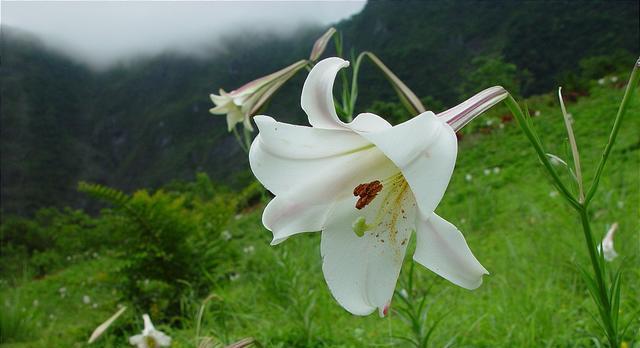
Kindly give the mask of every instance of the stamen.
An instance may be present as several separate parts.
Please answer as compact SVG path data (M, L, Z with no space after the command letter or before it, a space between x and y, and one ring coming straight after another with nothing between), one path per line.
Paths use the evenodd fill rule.
M381 191L383 187L382 183L378 180L376 180L371 182L358 185L353 192L354 196L358 196L360 197L356 203L356 208L360 210L369 204L377 195Z

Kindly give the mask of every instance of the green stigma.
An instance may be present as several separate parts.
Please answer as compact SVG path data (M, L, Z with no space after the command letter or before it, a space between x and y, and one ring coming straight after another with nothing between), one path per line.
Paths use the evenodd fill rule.
M362 237L366 231L370 230L371 226L367 224L366 225L366 220L364 217L360 216L354 221L352 225L352 229L354 232L358 237Z

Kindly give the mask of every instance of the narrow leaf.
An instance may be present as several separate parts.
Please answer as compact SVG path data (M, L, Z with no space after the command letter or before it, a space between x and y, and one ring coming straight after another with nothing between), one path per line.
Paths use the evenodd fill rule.
M127 308L127 306L123 307L103 323L96 328L91 335L88 341L89 345L90 344L94 342L109 328L112 323L122 315Z
M403 103L413 114L417 114L427 111L420 100L411 89L404 84L376 55L370 52L363 52L362 54L367 56L383 73L388 80L392 85Z

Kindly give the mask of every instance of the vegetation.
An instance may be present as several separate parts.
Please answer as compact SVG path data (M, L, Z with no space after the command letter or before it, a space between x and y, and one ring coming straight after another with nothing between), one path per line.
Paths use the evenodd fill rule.
M265 199L255 185L237 195L200 174L195 182L173 182L161 190L143 191L128 195L98 185L80 184L81 191L110 202L110 207L94 218L76 210L42 210L31 219L15 218L3 221L2 318L2 342L12 347L82 346L94 328L124 304L130 308L94 345L98 347L118 347L141 328L139 314L149 311L157 326L174 338L174 347L191 347L204 342L230 343L251 336L265 347L352 347L397 344L404 347L415 335L430 333L427 346L598 346L606 337L589 335L600 330L592 316L598 313L589 299L587 286L574 270L578 264L589 264L588 254L576 246L583 244L579 221L569 218L570 210L551 189L521 132L508 116L506 107L497 108L475 121L462 140L456 171L438 213L460 226L475 254L492 273L478 290L470 291L455 287L407 258L389 318L354 317L339 307L331 297L320 271L319 234L300 235L277 247L269 247L270 233L263 228L260 218ZM624 299L619 309L620 325L629 325L621 340L632 347L640 340L639 303L640 284L637 221L639 187L634 184L637 178L640 122L636 117L626 118L600 186L603 193L592 200L592 224L598 239L614 221L620 224L615 247L621 256L612 263L626 273L621 291ZM575 121L574 127L585 169L596 165L623 91L609 74L602 84L591 80L587 96L566 104ZM555 93L527 99L535 126L552 153L564 153L565 132ZM37 256L48 252L61 262L54 267L42 269ZM411 315L426 317L425 327L408 326ZM12 258L26 260L21 268L6 268L4 262ZM638 115L640 104L637 99L630 104L629 115ZM585 173L588 182L592 173Z

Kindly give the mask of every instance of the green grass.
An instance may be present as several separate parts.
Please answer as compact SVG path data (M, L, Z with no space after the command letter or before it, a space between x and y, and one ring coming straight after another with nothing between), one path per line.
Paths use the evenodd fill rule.
M575 270L575 264L589 266L579 220L559 196L553 196L550 182L545 178L531 147L515 123L509 123L501 130L494 121L493 132L468 134L461 143L456 170L448 190L437 212L462 230L476 256L491 273L478 290L470 291L452 285L421 266L416 267L417 288L429 291L429 322L444 318L432 336L432 347L595 347L592 334L599 340L604 339L592 316L597 315L584 283ZM236 268L237 276L228 283L211 285L212 299L205 307L200 334L228 344L250 335L267 347L347 347L404 345L390 339L390 335L408 335L409 329L395 314L383 320L376 315L356 317L343 310L332 298L322 276L318 234L299 235L276 247L268 246L272 235L261 226L261 205L233 220L228 228L233 237L230 242L241 251L249 245L256 249L244 256ZM104 255L99 259L77 264L43 279L24 281L18 287L1 289L0 294L4 301L19 297L21 306L30 306L37 299L38 303L28 324L35 328L30 335L6 347L82 347L95 327L117 310L117 281L111 273L116 261ZM622 339L632 347L639 342L640 279L639 196L640 105L637 94L630 107L592 208L592 224L597 238L601 238L609 224L617 221L620 225L615 244L620 257L609 265L625 269L622 290L621 322L625 323L637 316ZM607 137L623 90L610 87L593 86L592 94L566 106L575 119L574 128L580 149L585 180L589 183ZM529 99L529 109L541 112L535 123L549 152L565 157L565 135L561 113L556 100L549 95ZM190 298L184 300L187 316L171 323L155 323L174 338L174 347L195 347L197 312L204 299ZM141 318L130 309L94 346L125 346L127 337L141 331ZM479 125L508 112L502 107L473 122ZM398 289L406 279L411 259L407 257ZM83 295L89 295L98 308L82 303ZM67 287L67 296L61 297L58 290ZM464 178L468 173L474 178L470 182Z

